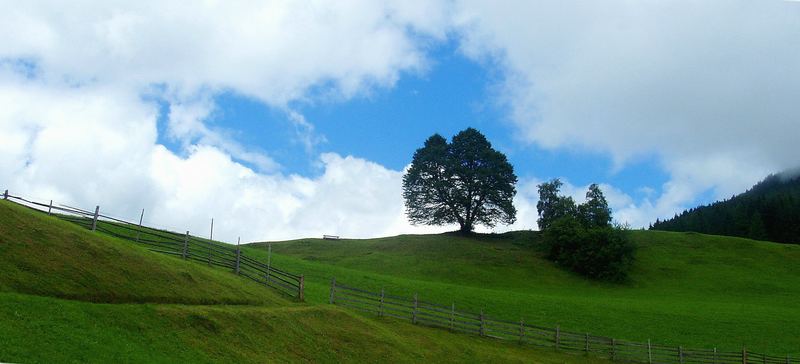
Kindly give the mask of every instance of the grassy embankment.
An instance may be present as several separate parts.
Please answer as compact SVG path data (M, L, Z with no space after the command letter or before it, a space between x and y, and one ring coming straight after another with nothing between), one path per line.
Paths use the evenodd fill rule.
M561 325L562 329L643 342L650 338L656 343L678 346L738 351L744 343L751 350L800 358L800 304L800 246L700 234L647 231L631 231L630 236L638 247L637 261L627 283L615 284L593 282L560 269L544 258L535 233L523 232L467 238L449 234L395 237L363 240L333 240L306 239L272 244L275 265L306 274L307 299L316 302L327 301L331 276L343 283L376 291L383 287L390 293L411 296L416 291L423 300L445 304L455 302L457 308L477 312L482 308L493 317L551 326ZM256 244L246 247L247 254L266 256L266 244Z
M480 361L493 362L604 362L598 359L560 353L417 326L395 320L366 317L331 305L298 303L230 272L152 252L130 242L108 237L5 201L0 201L0 355L0 362L260 362L270 361L363 362Z

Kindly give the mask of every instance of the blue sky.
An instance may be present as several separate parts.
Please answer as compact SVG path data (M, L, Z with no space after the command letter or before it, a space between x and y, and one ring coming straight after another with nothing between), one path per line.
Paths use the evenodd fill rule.
M795 143L800 132L800 46L800 3L783 1L628 2L536 1L529 2L352 0L337 2L245 2L205 3L188 7L180 1L143 1L128 4L86 3L81 6L24 2L0 17L0 184L22 195L86 207L101 204L106 212L127 219L147 209L146 223L180 230L204 231L215 217L215 235L228 239L282 239L329 234L358 237L447 231L455 227L411 226L405 217L401 191L402 171L425 139L436 132L448 138L468 127L478 128L511 161L520 179L516 198L517 222L509 226L481 227L483 232L536 228L536 184L560 176L566 183L562 191L580 200L588 184L600 182L618 221L641 227L691 207L742 192L768 174L800 165Z
M634 196L640 194L642 188L651 188L656 194L669 178L654 157L644 157L616 169L608 154L570 149L546 150L515 136L515 127L508 117L508 111L497 99L495 90L500 82L500 72L492 62L480 62L469 59L459 52L456 42L450 41L433 47L429 52L429 66L425 71L404 73L392 87L374 89L351 100L316 100L312 102L298 102L293 107L315 126L314 135L320 140L310 149L297 138L294 126L282 111L251 98L233 93L225 93L215 98L216 110L206 121L209 126L225 130L243 145L269 155L279 164L281 172L315 177L324 172L316 159L319 153L330 152L367 159L395 170L401 170L410 163L413 154L431 134L437 133L449 138L467 127L477 128L489 138L495 148L507 155L520 179L565 178L575 184L608 183ZM183 147L162 132L159 142L180 154ZM168 122L165 108L161 119L162 131ZM697 199L697 203L707 201L713 197L706 195ZM256 165L240 160L242 164L258 170Z

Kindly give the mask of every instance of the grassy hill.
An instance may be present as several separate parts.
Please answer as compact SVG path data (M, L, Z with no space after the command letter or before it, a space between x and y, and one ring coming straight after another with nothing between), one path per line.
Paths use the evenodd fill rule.
M535 232L523 232L468 238L452 235L413 235L363 240L329 240L307 239L272 244L273 260L278 265L306 273L307 299L319 302L327 300L330 280L334 275L339 282L376 291L383 287L390 293L411 296L416 291L423 300L447 304L454 302L459 309L477 312L482 309L494 317L549 326L636 341L652 340L667 345L735 351L747 345L748 349L780 355L800 356L800 307L796 301L800 294L800 246L690 233L631 231L630 236L638 247L637 260L628 282L621 284L598 283L562 270L543 258ZM248 246L248 254L266 254L266 243Z
M279 305L289 304L288 300L225 271L212 269L164 255L155 254L130 242L90 233L76 225L31 211L24 207L4 202L0 207L0 262L0 292L12 292L97 302L118 303L139 303L242 304Z
M52 363L65 362L240 362L244 363L281 362L475 362L606 362L601 359L572 355L417 326L392 319L367 317L327 304L299 303L251 281L238 277L227 270L214 268L149 251L130 242L91 232L74 225L6 201L0 201L0 358L0 362Z

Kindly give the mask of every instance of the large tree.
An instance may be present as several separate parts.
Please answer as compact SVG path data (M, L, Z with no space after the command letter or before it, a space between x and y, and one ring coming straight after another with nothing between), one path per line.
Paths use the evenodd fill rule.
M454 136L450 144L441 136L436 134L427 139L423 147L415 152L411 166L403 178L403 195L405 200L407 216L412 224L442 225L458 223L462 232L467 233L472 231L478 223L492 228L498 222L511 225L516 219L516 210L512 202L515 192L516 176L505 155L495 150L485 136L475 129L469 128Z

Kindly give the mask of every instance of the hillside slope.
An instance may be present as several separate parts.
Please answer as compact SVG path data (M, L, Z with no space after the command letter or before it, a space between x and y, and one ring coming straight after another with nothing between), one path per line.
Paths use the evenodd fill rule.
M415 235L376 239L339 241L308 239L272 244L276 264L306 273L308 300L326 301L332 276L344 284L377 291L383 288L394 294L409 297L417 292L423 300L445 304L455 303L459 309L478 312L482 309L491 316L514 321L524 318L526 322L551 327L558 325L567 330L642 342L649 340L667 345L737 351L745 344L751 349L778 355L800 354L800 344L794 339L800 335L800 309L795 299L800 296L800 246L690 233L631 231L630 236L638 247L637 259L628 283L616 284L594 282L560 269L547 260L539 247L536 233L524 232L466 238L455 235ZM266 253L266 243L248 246L248 254Z
M0 292L14 292L98 302L124 303L131 302L212 304L217 303L235 304L284 305L290 303L287 299L266 288L239 278L227 271L215 269L149 251L130 242L92 233L75 225L13 203L3 201L0 205L0 274Z
M668 220L657 221L652 225L651 230L678 231L690 231L711 234L734 236L787 243L800 243L800 174L796 171L769 176L745 192L723 201L690 209Z
M132 243L95 233L6 201L0 201L0 299L0 362L50 363L71 362L224 363L303 362L523 362L546 363L582 362L601 363L606 360L573 355L427 328L388 318L368 318L334 306L299 303L224 269L218 269L149 251Z
M145 304L96 304L43 297L0 293L0 362L50 363L71 362L94 363L122 362L129 363L243 363L286 362L380 362L403 363L426 362L579 363L606 363L601 359L572 355L458 334L393 321L367 318L329 305L319 306L266 307L242 305L232 306L208 306Z

